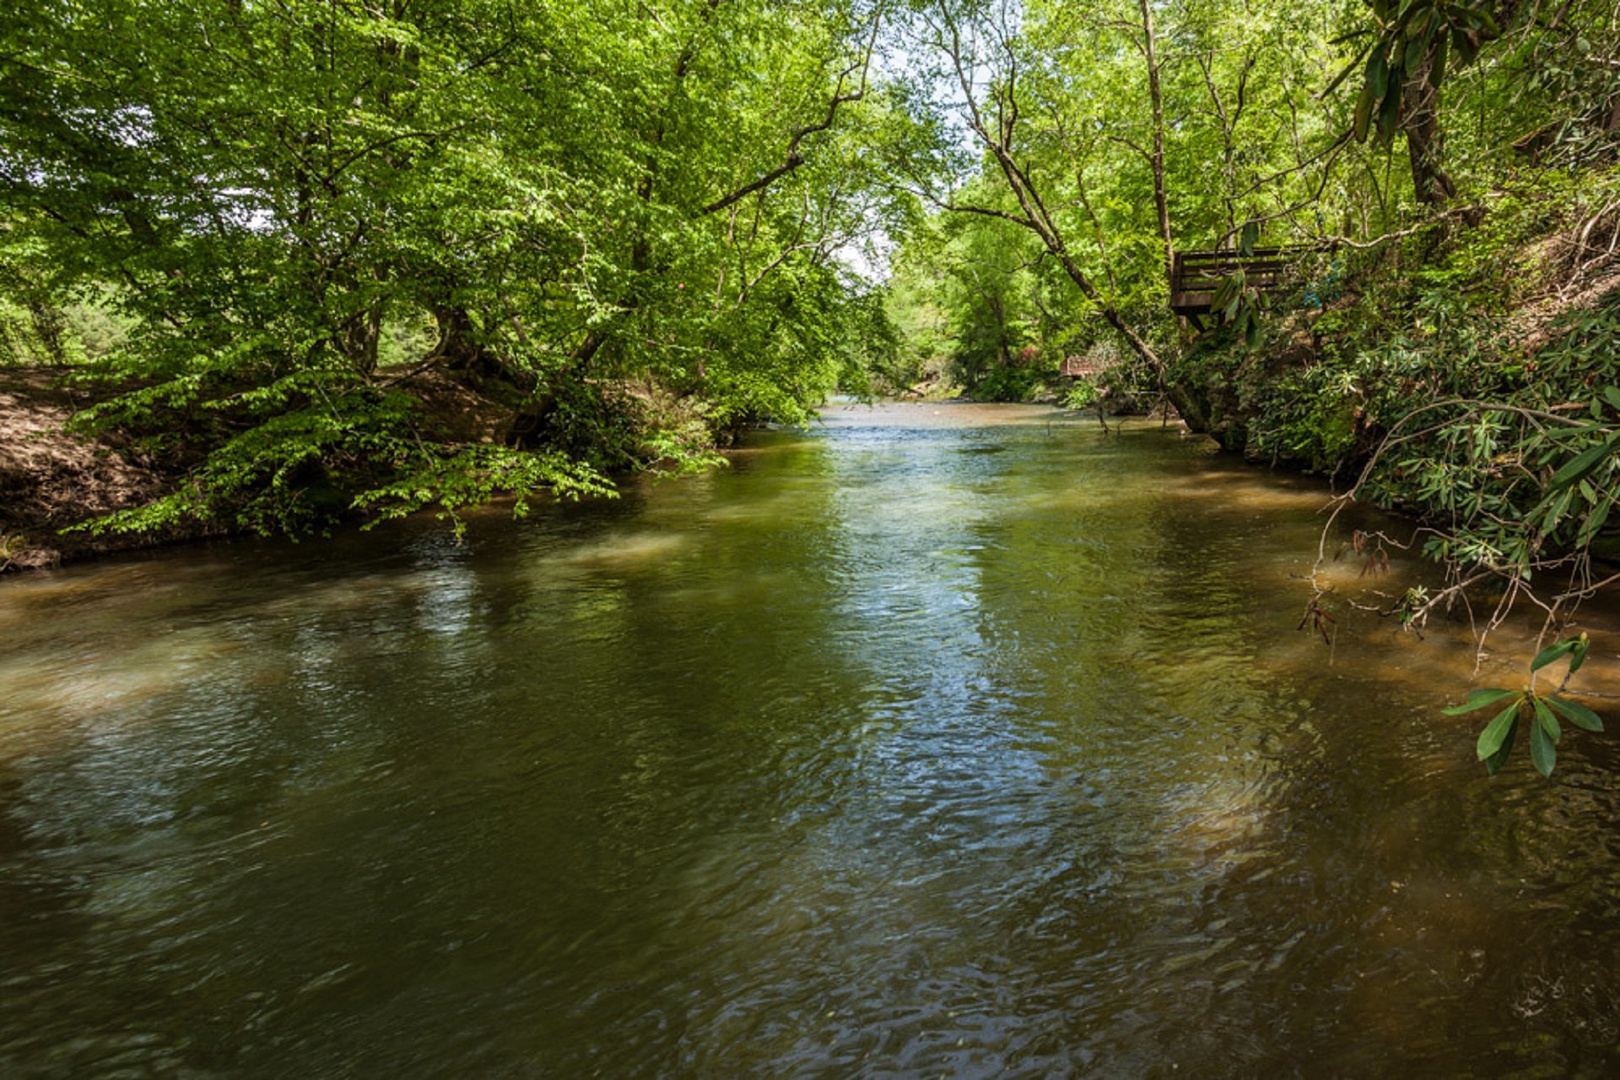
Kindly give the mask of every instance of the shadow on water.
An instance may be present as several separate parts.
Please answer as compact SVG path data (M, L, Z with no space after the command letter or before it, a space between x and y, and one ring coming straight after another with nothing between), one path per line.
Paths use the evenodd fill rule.
M1473 677L1464 630L1439 626L1421 646L1373 617L1344 612L1333 647L1297 630L1323 495L1310 484L1257 474L1155 425L1111 436L1043 409L923 406L835 409L816 430L765 436L720 474L633 489L618 503L548 507L520 525L481 515L459 548L431 527L291 549L245 544L64 572L0 594L0 910L0 1072L22 1075L1039 1075L1608 1074L1619 1068L1617 754L1603 739L1568 740L1552 783L1518 766L1489 781L1471 760L1472 726L1436 716Z

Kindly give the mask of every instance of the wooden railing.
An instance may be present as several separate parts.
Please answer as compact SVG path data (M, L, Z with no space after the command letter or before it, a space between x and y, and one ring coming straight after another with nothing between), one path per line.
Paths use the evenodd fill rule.
M1170 306L1177 315L1189 318L1196 325L1201 325L1201 319L1211 313L1213 298L1222 281L1240 269L1244 272L1246 285L1264 292L1274 287L1301 257L1324 249L1316 245L1255 248L1248 256L1236 250L1204 251L1183 251L1175 254L1170 275Z

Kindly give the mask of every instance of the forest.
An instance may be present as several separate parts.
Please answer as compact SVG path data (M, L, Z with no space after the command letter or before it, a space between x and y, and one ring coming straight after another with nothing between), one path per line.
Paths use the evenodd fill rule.
M1325 473L1347 497L1402 508L1426 523L1418 542L1459 588L1492 579L1558 609L1596 586L1620 469L1620 161L1620 8L1596 0L1128 2L805 0L432 2L51 0L0 25L0 376L18 401L56 390L75 434L148 478L106 498L46 498L38 471L0 470L6 559L80 538L233 531L296 534L514 497L608 495L626 473L702 470L748 425L801 422L830 394L966 394L978 400L1056 400L1105 415L1167 410L1253 459ZM1234 272L1199 327L1169 311L1167 269L1183 250L1251 251L1258 245L1294 251L1285 280L1264 290ZM1456 591L1405 596L1396 614L1418 624Z
M26 0L0 17L0 1078L648 1076L1620 1076L1620 741L1600 736L1620 687L1620 0Z

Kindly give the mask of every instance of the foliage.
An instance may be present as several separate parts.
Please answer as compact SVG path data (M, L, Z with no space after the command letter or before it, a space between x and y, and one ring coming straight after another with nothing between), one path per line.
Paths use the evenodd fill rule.
M1387 143L1401 126L1404 87L1414 78L1424 78L1437 89L1448 72L1449 57L1455 56L1460 67L1473 63L1483 42L1500 35L1491 0L1469 3L1456 0L1408 0L1404 4L1385 0L1373 0L1370 5L1376 28L1374 41L1356 60L1366 59L1364 77L1355 107L1353 130L1357 141L1366 141L1370 130L1376 129L1379 138Z
M1469 692L1466 703L1443 710L1448 715L1461 715L1502 704L1501 708L1477 738L1476 753L1491 775L1498 772L1510 754L1521 725L1528 725L1532 764L1544 776L1550 776L1556 764L1556 747L1562 736L1560 717L1587 731L1603 732L1602 720L1587 707L1561 696L1570 678L1582 665L1589 649L1589 639L1583 634L1549 646L1534 657L1530 664L1531 682L1519 691L1500 688L1482 688ZM1560 659L1567 659L1566 675L1559 688L1549 693L1538 693L1534 688L1537 672Z
M1620 488L1620 371L1613 344L1620 339L1619 296L1601 307L1569 315L1554 325L1547 344L1529 355L1464 354L1464 362L1447 365L1445 354L1414 354L1408 369L1432 390L1426 401L1368 402L1387 417L1385 439L1366 467L1359 487L1381 504L1405 506L1425 514L1430 524L1424 552L1437 559L1528 582L1535 573L1563 567L1583 577L1588 571L1592 546L1603 535Z
M1610 208L1620 191L1613 170L1587 168L1577 178L1561 171L1531 172L1506 180L1467 228L1453 228L1441 217L1393 242L1350 249L1344 256L1347 293L1321 307L1281 297L1266 353L1251 353L1228 327L1198 343L1175 367L1175 377L1203 391L1230 445L1260 457L1286 460L1349 478L1336 509L1359 499L1403 510L1419 520L1413 539L1380 534L1365 539L1386 557L1389 548L1417 547L1447 571L1443 587L1411 590L1381 612L1417 629L1434 613L1487 600L1492 610L1475 628L1484 637L1523 599L1543 607L1550 627L1567 623L1582 600L1610 581L1594 559L1615 549L1615 502L1620 486L1620 293L1592 286L1591 269L1614 265L1587 240L1597 223L1611 229ZM1499 705L1482 757L1500 764L1522 719L1538 766L1550 770L1557 727L1546 719L1570 714L1528 692L1475 701ZM1317 584L1317 611L1328 589Z
M1092 408L1096 406L1100 399L1099 389L1096 383L1089 379L1078 379L1065 395L1062 402L1063 406L1070 409L1081 410Z
M1027 394L1039 376L1041 347L1030 348L1042 332L1044 289L1032 240L1019 230L1000 220L946 217L913 234L896 266L889 292L892 304L897 299L914 305L900 310L900 325L912 328L909 374L920 376L928 367L939 371L972 396L986 400L1017 400Z
M547 491L572 500L585 495L614 497L614 490L605 478L558 452L525 453L497 446L469 446L448 454L431 451L407 454L403 466L387 484L360 493L353 498L353 506L374 513L366 528L436 505L439 518L453 521L458 537L466 526L456 512L464 507L482 505L501 495L513 496L515 515L524 516L536 492Z
M212 514L257 528L310 529L353 490L316 499L306 474L340 487L351 482L441 483L455 505L492 475L528 480L569 470L490 467L486 451L434 453L435 465L403 451L421 434L390 393L406 365L441 369L522 415L549 417L540 456L559 451L593 472L644 466L665 455L623 427L624 410L601 386L642 378L706 399L715 425L802 417L851 361L843 330L872 315L838 265L838 253L874 227L903 228L909 201L885 183L890 164L927 141L892 91L868 76L881 10L837 0L624 4L589 0L515 8L482 0L406 0L382 7L309 0L246 6L226 0L157 7L132 0L87 0L0 23L0 297L0 329L32 335L14 357L96 361L95 372L139 389L102 419L140 423L159 413L209 456L185 493L108 524L144 528L178 516ZM52 342L54 313L95 295L115 325Z
M1319 102L1322 66L1339 61L1338 15L1331 6L1266 3L1241 6L1092 0L1078 4L944 3L920 5L912 54L935 58L928 75L957 89L929 101L942 127L968 128L982 153L976 173L944 189L918 184L941 215L933 231L913 231L896 261L897 323L908 328L908 348L951 359L970 390L985 375L996 392L1044 381L1015 376L1007 358L1032 345L1050 367L1104 339L1116 339L1137 357L1138 389L1157 399L1180 388L1167 374L1181 348L1179 332L1166 308L1167 261L1178 248L1256 242L1263 226L1275 242L1322 220L1308 212L1326 184L1333 155L1323 150L1347 115L1335 101ZM1258 296L1239 281L1232 316L1259 343ZM914 285L918 269L948 288L925 292Z

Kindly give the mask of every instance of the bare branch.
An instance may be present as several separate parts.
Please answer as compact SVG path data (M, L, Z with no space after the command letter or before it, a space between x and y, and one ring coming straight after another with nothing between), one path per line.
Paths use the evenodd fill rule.
M1359 250L1374 248L1390 241L1413 235L1433 227L1446 218L1478 212L1484 208L1477 206L1467 206L1450 209L1406 229L1384 234L1367 241L1359 242L1340 237L1323 237L1322 242L1331 246Z

